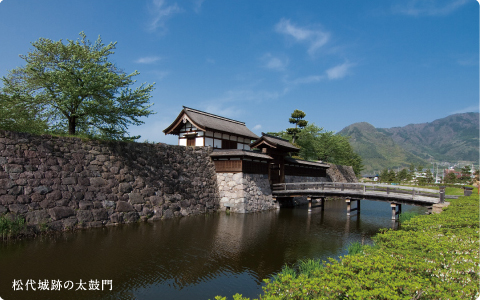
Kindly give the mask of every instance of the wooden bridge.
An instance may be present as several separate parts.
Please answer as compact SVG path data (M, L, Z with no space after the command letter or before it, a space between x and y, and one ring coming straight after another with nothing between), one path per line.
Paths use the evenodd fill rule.
M298 183L281 183L272 185L272 195L274 199L300 197L307 197L310 212L313 200L320 202L320 206L323 210L325 197L341 197L346 198L347 206L347 215L354 211L360 211L360 199L390 202L392 210L392 219L396 219L401 212L401 205L404 204L424 206L431 208L435 205L445 203L445 188L442 187L437 191L430 189L400 186L391 186L375 184L347 183L323 182L302 182ZM356 202L356 208L351 208L352 202Z

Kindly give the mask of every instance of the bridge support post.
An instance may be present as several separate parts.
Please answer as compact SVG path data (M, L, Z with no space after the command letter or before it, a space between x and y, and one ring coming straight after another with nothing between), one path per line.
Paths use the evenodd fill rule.
M350 216L352 211L357 211L357 215L359 213L360 209L360 199L354 199L346 198L347 208L347 216ZM351 208L351 202L354 201L356 202L356 206L355 208Z
M308 203L308 212L311 212L312 210L312 199L311 197L307 197Z
M325 197L321 197L323 198L320 198L320 204L319 207L320 205L322 212L324 209L325 201Z
M444 203L445 201L445 186L440 186L439 191L439 203Z
M396 216L399 216L401 212L401 204L393 203L391 203L392 213L392 220L397 220L398 217ZM398 211L397 209L398 206Z

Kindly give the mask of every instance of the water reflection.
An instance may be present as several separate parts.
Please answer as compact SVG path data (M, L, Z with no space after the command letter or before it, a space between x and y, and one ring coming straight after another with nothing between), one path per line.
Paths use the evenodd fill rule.
M346 254L346 248L351 242L360 241L371 242L369 238L381 228L392 227L390 206L386 202L362 201L361 213L347 217L345 201L326 201L324 210L314 207L309 214L306 207L246 215L220 214L183 218L144 224L138 224L68 233L53 237L44 237L33 240L4 244L0 246L0 297L6 300L13 299L213 299L217 294L231 295L237 292L252 298L260 293L262 280L281 270L284 264L292 264L300 259L309 258L325 259ZM84 281L108 279L113 281L113 291L76 291L72 290L50 291L12 291L13 279L25 282L29 279L38 280ZM407 207L403 210L420 210L414 207Z

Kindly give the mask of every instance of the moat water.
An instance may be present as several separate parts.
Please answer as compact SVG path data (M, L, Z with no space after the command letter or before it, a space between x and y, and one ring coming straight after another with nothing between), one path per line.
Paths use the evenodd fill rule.
M230 297L236 292L252 298L262 293L263 278L268 278L280 271L285 264L293 264L299 260L309 258L325 260L329 257L336 258L347 253L348 246L354 242L372 243L371 237L382 228L393 228L389 203L363 200L360 214L346 217L346 203L342 200L326 201L325 209L315 208L309 214L306 207L302 207L250 214L230 214L222 213L105 228L92 229L26 240L0 243L0 298L4 300L31 299L214 299L217 294ZM411 206L402 206L403 211L414 210L424 214L427 209Z

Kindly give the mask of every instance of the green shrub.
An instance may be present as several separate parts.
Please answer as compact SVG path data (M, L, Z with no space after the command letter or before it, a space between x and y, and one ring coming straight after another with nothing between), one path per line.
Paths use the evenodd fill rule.
M348 255L355 255L361 253L363 253L363 246L358 242L353 242L355 243L351 243L348 247Z
M407 221L416 216L421 215L417 212L413 211L408 211L406 212L402 212L399 216L399 222L402 223L406 222Z
M260 299L477 299L480 295L478 283L480 279L479 218L479 200L477 195L456 199L440 214L420 215L403 224L400 230L385 230L374 237L375 247L362 247L363 255L348 255L337 260L331 259L322 266L314 276L299 273L294 276L289 272L281 272L271 280L265 280L264 295L260 295Z
M26 227L25 220L21 217L16 217L12 220L11 220L5 216L0 216L0 234L2 237L2 239L8 238L16 235L22 232Z

